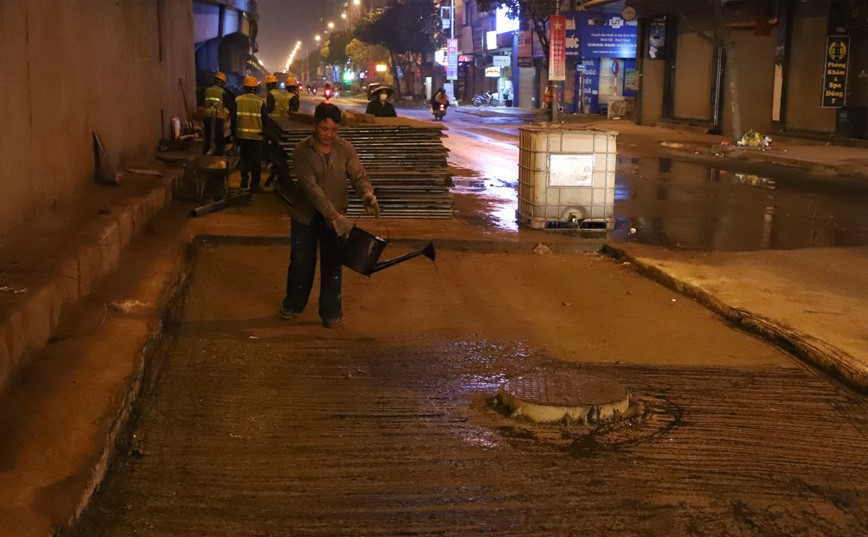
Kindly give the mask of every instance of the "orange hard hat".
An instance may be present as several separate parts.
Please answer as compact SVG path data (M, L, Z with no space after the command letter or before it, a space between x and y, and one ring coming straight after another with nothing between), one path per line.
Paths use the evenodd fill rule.
M224 83L228 82L227 81L227 78L225 74L219 71L215 73L214 78L216 80L220 80Z
M259 86L259 82L255 77L251 76L246 76L243 80L242 86L245 87L257 87Z
M293 87L298 85L297 79L295 77L291 76L290 77L289 76L284 84L288 87Z
M265 83L277 83L277 80L276 76L272 75L267 75L265 79Z

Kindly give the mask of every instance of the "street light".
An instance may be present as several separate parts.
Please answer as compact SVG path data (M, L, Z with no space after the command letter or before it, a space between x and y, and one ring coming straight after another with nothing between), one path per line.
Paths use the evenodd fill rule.
M327 26L329 30L333 30L335 26L333 22L332 23L331 21L327 23Z

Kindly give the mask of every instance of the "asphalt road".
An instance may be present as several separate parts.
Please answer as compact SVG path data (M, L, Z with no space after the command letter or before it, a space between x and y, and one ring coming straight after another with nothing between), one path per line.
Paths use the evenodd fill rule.
M144 396L132 440L74 533L78 536L514 535L519 536L794 536L863 536L868 514L868 402L767 343L735 330L704 308L636 274L635 270L592 252L540 255L523 250L439 250L436 266L419 257L368 278L344 271L345 324L336 331L324 329L315 315L316 290L306 313L287 324L276 317L288 260L287 248L253 236L241 246L199 245L192 282L174 344L160 362L160 380ZM637 414L633 419L606 426L540 425L507 416L492 398L501 382L528 373L609 376L628 386ZM502 161L511 149L459 131L472 126L447 115L453 166L466 171L467 183L456 192L456 206L508 210L509 178L482 175L478 162ZM465 217L480 226L498 226L497 211L482 218ZM235 218L262 218L263 201ZM389 246L389 256L401 254L399 246Z
M791 536L862 535L868 521L867 450L868 403L763 342L733 330L703 308L637 275L634 271L596 254L564 254L439 252L437 267L419 258L366 278L348 272L345 277L345 325L334 332L321 327L313 306L300 318L286 324L274 315L288 255L284 246L243 246L205 246L198 251L193 285L174 347L164 360L158 385L146 395L131 447L107 480L75 536L513 535L694 536L786 535ZM531 372L613 377L628 387L641 416L615 425L590 428L567 424L543 426L509 418L491 402L501 381Z

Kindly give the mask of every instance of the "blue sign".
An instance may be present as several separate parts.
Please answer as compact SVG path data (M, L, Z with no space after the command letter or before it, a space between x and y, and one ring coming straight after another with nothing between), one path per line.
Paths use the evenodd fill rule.
M571 12L566 14L567 23L566 34L566 55L585 59L596 58L636 58L638 21L626 21L618 15L583 12Z

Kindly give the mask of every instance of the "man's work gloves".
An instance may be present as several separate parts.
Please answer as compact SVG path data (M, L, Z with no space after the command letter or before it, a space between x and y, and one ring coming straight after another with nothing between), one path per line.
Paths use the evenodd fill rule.
M379 217L380 213L378 204L376 196L372 193L366 193L362 198L363 205L366 213L371 216Z
M332 221L333 226L336 232L339 237L343 237L348 236L353 226L352 224L344 215L338 214Z

